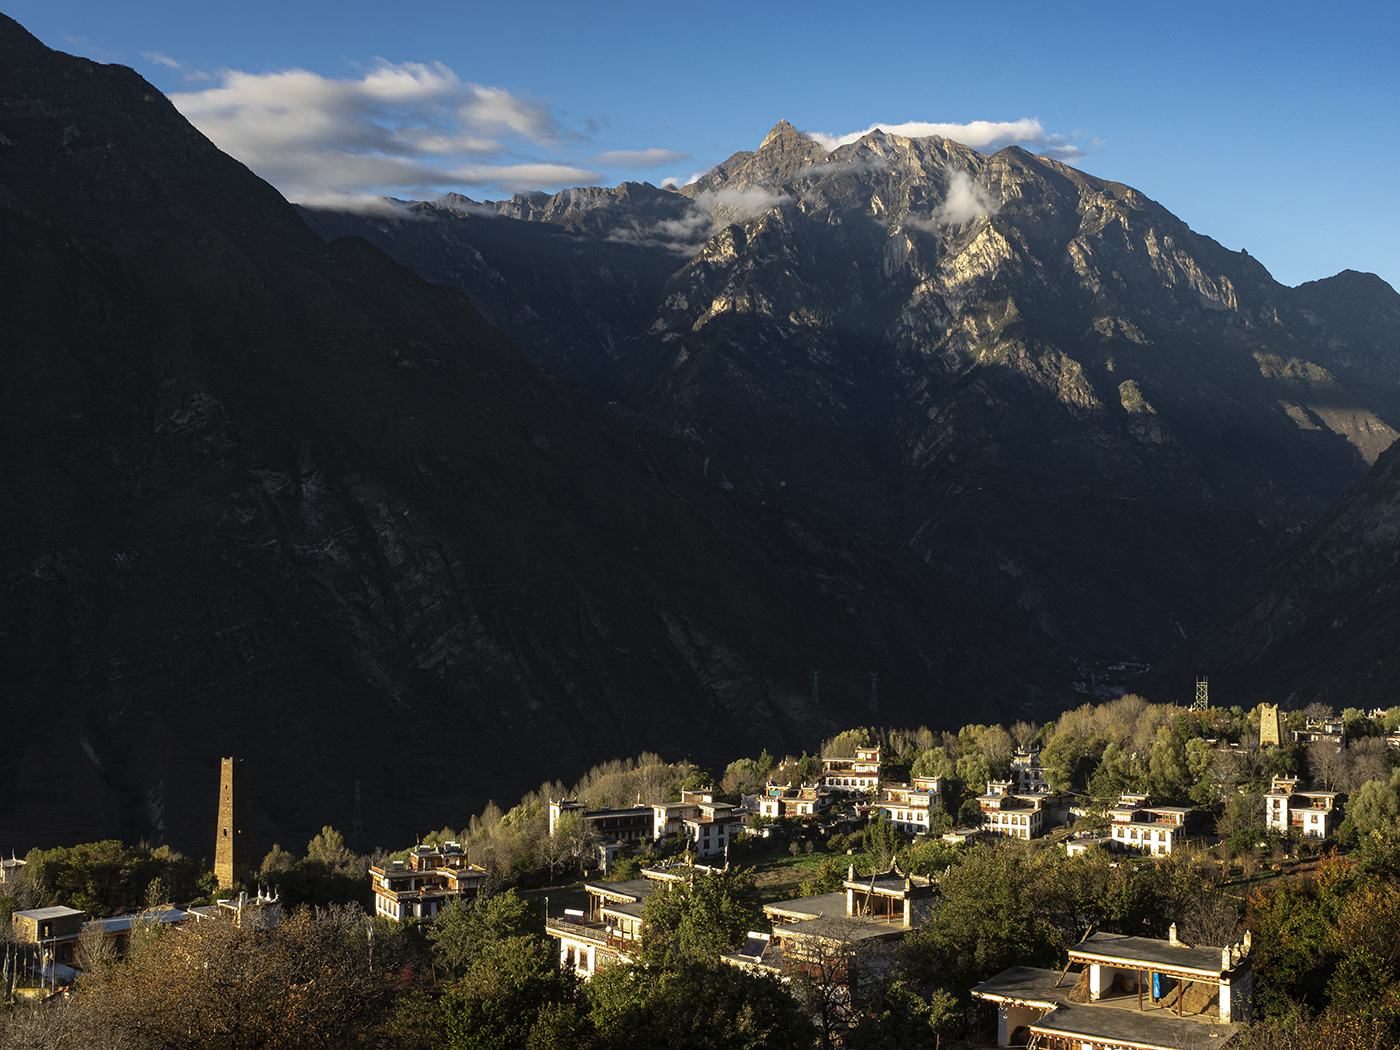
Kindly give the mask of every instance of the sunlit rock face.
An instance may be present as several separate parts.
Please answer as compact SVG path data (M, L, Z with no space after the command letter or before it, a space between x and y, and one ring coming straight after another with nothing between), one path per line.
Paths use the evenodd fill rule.
M1043 664L960 583L804 495L714 453L647 432L531 363L456 290L426 283L359 238L325 244L272 189L207 141L135 72L54 53L0 15L0 573L0 849L141 836L202 856L213 846L220 756L244 758L254 862L275 840L295 848L328 823L347 831L360 813L359 849L406 842L416 830L463 825L492 798L506 805L546 780L571 781L596 762L649 750L721 766L745 751L800 749L869 714L870 673L879 672L881 718L899 726L1000 720L1054 689ZM622 305L691 311L683 293L666 289L675 255L657 279L626 241L582 240L542 220L579 222L625 206L643 233L666 218L719 253L726 239L693 233L686 198L637 187L517 205L541 221L488 220L558 235L559 255L518 264L541 270L520 316L591 310L604 379L631 355ZM517 287L516 262L485 250L456 257L460 272L505 291ZM570 300L545 296L578 245L595 245ZM787 221L764 211L728 228L736 259L764 222ZM756 284L710 323L720 327L766 293ZM811 699L811 670L823 672L821 699Z
M1375 462L1400 427L1400 296L1377 278L1350 273L1293 290L1277 284L1256 261L1200 235L1140 192L1012 147L988 157L944 138L907 139L877 131L831 152L783 122L752 152L741 152L679 191L640 185L520 197L467 211L420 203L403 221L307 213L323 235L359 232L432 279L455 284L539 361L593 393L846 506L911 544L928 562L959 575L1025 627L1080 655L1156 659L1212 616L1242 579L1296 538Z

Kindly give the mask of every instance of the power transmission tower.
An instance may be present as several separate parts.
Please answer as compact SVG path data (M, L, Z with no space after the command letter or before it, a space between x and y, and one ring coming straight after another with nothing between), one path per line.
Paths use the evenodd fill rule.
M821 672L818 670L812 670L812 701L814 705L819 703L819 685Z
M1208 680L1206 676L1198 675L1196 681L1196 685L1195 700L1193 706L1193 710L1198 711L1208 711L1210 706L1208 696Z
M360 781L357 777L354 782L354 805L352 829L354 834L358 836L363 834L363 829L361 808Z
M878 715L878 690L877 686L878 676L878 672L872 672L870 678L871 685L870 704L870 708L872 716Z

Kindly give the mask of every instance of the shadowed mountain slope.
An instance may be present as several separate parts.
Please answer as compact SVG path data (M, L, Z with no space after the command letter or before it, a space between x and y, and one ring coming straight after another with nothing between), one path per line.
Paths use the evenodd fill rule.
M1182 690L1197 671L1209 673L1212 696L1218 703L1247 706L1266 700L1300 708L1317 699L1337 707L1390 707L1400 701L1400 445L1387 450L1362 483L1350 492L1302 539L1250 581L1241 597L1198 643L1179 654L1157 679L1160 688Z
M0 17L0 564L6 584L0 614L0 847L143 835L201 854L211 846L220 755L245 757L256 857L274 838L297 845L326 823L349 828L355 784L360 783L366 844L403 842L412 829L464 823L483 803L645 748L707 762L810 742L832 727L868 718L869 672L879 671L882 720L951 725L1017 710L1047 673L961 585L792 491L649 436L530 363L455 290L428 284L355 237L326 245L272 189L211 145L135 72L55 53ZM809 701L811 669L823 671L821 704Z
M486 206L458 198L407 207L399 217L307 212L311 225L328 236L357 231L430 278L456 285L539 360L594 393L838 502L912 545L928 562L963 578L1012 619L1079 656L1157 659L1219 612L1237 584L1311 526L1395 438L1400 415L1400 297L1377 277L1350 273L1294 290L1279 285L1246 253L1228 251L1137 191L1012 147L989 157L939 137L911 140L877 131L832 152L781 122L755 151L739 153L679 192L638 185L525 195Z

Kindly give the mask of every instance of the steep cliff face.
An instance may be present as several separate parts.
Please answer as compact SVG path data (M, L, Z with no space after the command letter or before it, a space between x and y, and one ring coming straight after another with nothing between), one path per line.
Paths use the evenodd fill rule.
M569 778L597 760L649 749L708 762L747 748L796 746L865 714L869 672L880 671L882 716L893 722L959 723L970 709L992 719L1047 684L1045 669L956 583L781 486L644 433L533 366L455 290L429 285L355 237L326 245L271 188L211 146L134 72L56 54L0 17L0 552L6 595L0 610L0 847L138 834L203 853L212 834L220 755L245 757L256 854L273 840L302 842L327 822L348 828L358 781L368 844L400 841L415 828L462 823L491 796L504 801L547 778ZM823 670L822 704L806 699L811 668Z
M467 210L415 204L414 222L309 213L313 227L329 235L358 230L419 271L462 287L539 360L593 392L847 506L907 541L930 563L960 576L1024 626L1084 655L1158 657L1217 612L1231 587L1302 533L1390 444L1400 423L1400 321L1394 292L1376 278L1349 274L1295 290L1279 286L1257 262L1203 237L1139 192L1011 147L989 157L942 138L912 140L877 132L831 153L783 122L752 152L739 153L679 192L634 186L529 196ZM533 266L531 285L483 277ZM548 324L526 316L532 305L549 312Z

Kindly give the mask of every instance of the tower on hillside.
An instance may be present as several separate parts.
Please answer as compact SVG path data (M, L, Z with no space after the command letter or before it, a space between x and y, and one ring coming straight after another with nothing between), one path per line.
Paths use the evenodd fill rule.
M249 875L246 807L243 778L243 759L223 758L221 762L220 794L217 837L215 855L215 872L220 889L238 888L245 883Z
M1261 746L1282 746L1284 736L1283 729L1283 721L1277 704L1261 704L1259 706L1260 724L1259 737Z
M1198 675L1196 681L1196 694L1193 709L1197 711L1208 711L1210 707L1208 692L1208 680L1206 676L1202 675Z

